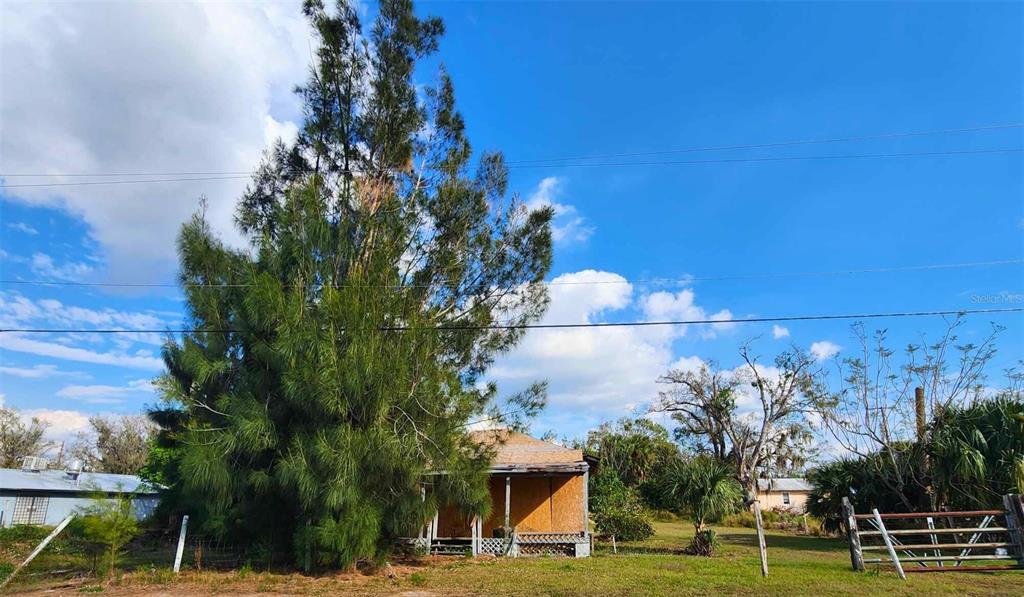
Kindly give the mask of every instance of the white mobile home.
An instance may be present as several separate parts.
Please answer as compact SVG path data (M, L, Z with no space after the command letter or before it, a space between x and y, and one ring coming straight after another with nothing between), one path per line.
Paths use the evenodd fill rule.
M0 527L8 527L21 524L42 525L55 525L68 515L81 508L89 507L97 495L104 495L111 498L127 493L133 494L133 502L136 515L141 520L152 513L159 501L156 489L148 485L137 476L57 470L40 470L29 467L21 469L0 469Z

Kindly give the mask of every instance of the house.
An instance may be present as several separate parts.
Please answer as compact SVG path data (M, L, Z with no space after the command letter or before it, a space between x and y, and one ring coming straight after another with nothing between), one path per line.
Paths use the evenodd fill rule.
M811 485L803 478L772 478L764 479L757 479L758 499L762 509L783 509L801 513L806 512L806 504L809 494L812 489Z
M571 449L508 430L489 430L472 433L473 440L494 448L495 455L490 468L489 487L493 506L491 514L486 520L460 512L453 508L442 509L424 527L415 543L436 553L460 553L506 555L559 554L577 557L590 556L590 535L588 531L588 488L589 468L581 450ZM505 528L512 529L508 537L503 536Z
M113 497L127 493L133 494L133 505L136 517L141 520L152 513L159 501L156 489L149 486L137 476L60 470L47 470L43 467L36 467L34 459L27 459L27 465L21 469L0 469L0 528L23 524L57 526L67 515L92 505L97 496Z

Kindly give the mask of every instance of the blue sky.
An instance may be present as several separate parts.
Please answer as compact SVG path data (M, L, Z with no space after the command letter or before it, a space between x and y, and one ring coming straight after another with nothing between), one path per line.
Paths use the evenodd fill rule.
M1022 306L1024 268L1020 265L836 276L625 284L631 280L844 270L1021 259L1024 255L1024 166L1020 153L837 160L575 167L524 160L754 144L1022 123L1024 114L1024 5L1007 3L436 3L420 4L419 11L443 16L448 29L438 56L452 75L475 149L502 150L513 165L511 187L532 203L557 205L557 242L552 280L603 283L554 286L550 322L916 311ZM308 35L293 5L252 3L78 6L17 3L2 6L0 53L21 58L0 68L0 173L235 171L252 169L268 139L292 133L300 110L289 89L304 78ZM231 241L230 213L244 179L170 184L0 189L3 280L174 282L173 237L181 222L206 194L211 215ZM538 378L551 382L551 405L533 429L573 436L650 401L658 390L655 378L671 365L711 359L735 368L738 346L749 340L767 360L788 346L818 347L826 365L855 348L847 322L785 323L788 335L774 334L770 323L688 329L532 332L519 351L500 360L493 374L506 392ZM0 337L0 391L6 404L48 418L61 434L80 429L90 413L135 413L156 399L146 381L159 373L159 336L113 337L84 334ZM14 327L162 327L179 322L182 304L175 290L125 291L5 284L0 290L0 319ZM1024 147L1024 128L1006 128L950 134L783 147L592 160L598 163L987 150ZM972 317L960 332L965 342L985 336L992 320L1005 326L989 382L1024 356L1024 314ZM868 322L870 328L886 326L895 347L942 332L942 320L921 318ZM6 177L5 185L71 180ZM429 84L438 61L430 61L416 76Z

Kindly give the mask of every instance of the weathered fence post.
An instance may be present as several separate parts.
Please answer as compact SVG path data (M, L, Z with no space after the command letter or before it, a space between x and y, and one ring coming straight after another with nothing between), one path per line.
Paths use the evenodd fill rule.
M877 525L890 556L900 578L906 580L905 574L894 546L878 510L876 508L872 511Z
M189 516L187 514L183 516L180 531L173 568L173 573L178 574L179 573L185 544L187 529L187 525Z
M761 568L762 576L767 578L768 574L766 546L763 524L759 501L755 499L753 503L755 518Z
M1017 564L1024 567L1024 496L1015 494L1003 496L1003 502L1006 509L1006 524L1007 530L1010 540L1015 546Z
M855 512L850 502L848 497L842 497L843 514L846 520L849 547L852 567L855 571L864 572L864 567L863 556L859 539L857 523L855 516Z

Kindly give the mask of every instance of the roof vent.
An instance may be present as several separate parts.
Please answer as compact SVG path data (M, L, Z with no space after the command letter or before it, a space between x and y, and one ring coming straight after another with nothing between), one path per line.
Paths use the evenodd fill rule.
M22 464L22 470L33 472L39 472L47 468L47 462L45 458L33 456L23 457Z
M82 460L75 460L71 461L65 471L65 473L68 479L71 480L77 481L83 469L83 465Z

